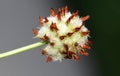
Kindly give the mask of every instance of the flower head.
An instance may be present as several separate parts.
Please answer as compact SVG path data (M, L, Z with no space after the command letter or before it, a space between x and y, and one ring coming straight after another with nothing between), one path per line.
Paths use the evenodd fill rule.
M86 51L86 49L90 49L90 48L89 44L91 43L88 39L89 35L89 31L85 26L84 22L88 19L89 19L90 16L88 15L84 17L79 17L78 15L78 11L74 12L76 13L71 13L68 11L68 7L66 6L61 9L60 8L56 14L55 10L52 8L50 9L51 13L49 17L45 17L43 20L41 16L40 15L39 20L41 27L39 30L33 29L33 33L34 33L36 38L39 38L43 40L47 40L49 42L47 46L42 50L42 54L46 56L47 56L47 62L49 62L53 60L54 61L59 61L57 60L61 61L63 59L71 59L80 60L79 54L82 55L88 56L89 55Z

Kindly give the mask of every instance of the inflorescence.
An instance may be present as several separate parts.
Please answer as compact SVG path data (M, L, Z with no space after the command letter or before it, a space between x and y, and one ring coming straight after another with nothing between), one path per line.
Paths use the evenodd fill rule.
M79 55L83 55L88 56L89 54L90 53L86 52L87 49L91 49L90 48L91 41L88 40L89 34L90 31L85 27L85 21L89 19L90 16L88 15L84 17L80 17L79 18L78 13L79 15L78 10L74 13L69 12L67 6L64 7L60 9L60 7L58 11L59 12L55 12L55 11L52 7L50 11L51 13L49 17L45 17L43 20L41 16L39 17L40 27L42 28L38 29L33 29L33 33L35 34L35 38L39 38L44 41L48 41L49 42L46 47L42 50L42 54L46 56L47 56L47 60L45 61L49 62L53 60L54 61L61 61L63 59L71 59L80 60L80 59Z

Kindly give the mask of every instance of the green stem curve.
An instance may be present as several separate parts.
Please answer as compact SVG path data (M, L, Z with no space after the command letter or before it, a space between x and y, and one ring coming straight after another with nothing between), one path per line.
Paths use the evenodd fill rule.
M32 44L19 48L13 50L3 53L0 54L0 58L2 58L6 57L20 53L31 50L32 49L36 48L43 45L49 43L46 41L42 41L44 42L39 42Z

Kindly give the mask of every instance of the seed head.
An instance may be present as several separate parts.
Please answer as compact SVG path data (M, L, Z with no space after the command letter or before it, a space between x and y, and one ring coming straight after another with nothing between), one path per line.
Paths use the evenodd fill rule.
M51 13L52 14L48 17L46 17L43 19L42 19L41 15L39 19L41 27L38 31L34 29L33 28L33 33L36 35L34 36L43 40L47 40L49 42L45 48L43 49L42 54L46 56L47 56L47 60L45 61L49 62L53 60L54 61L61 61L63 59L71 59L80 60L79 54L82 55L88 56L89 55L87 51L86 53L86 49L90 49L89 43L90 45L91 41L88 40L89 34L90 31L85 27L85 24L84 24L87 19L89 19L90 16L88 15L84 17L79 17L78 14L78 10L74 13L70 13L67 6L66 6L61 9L59 8L58 12L56 13L54 9L52 7L50 11Z

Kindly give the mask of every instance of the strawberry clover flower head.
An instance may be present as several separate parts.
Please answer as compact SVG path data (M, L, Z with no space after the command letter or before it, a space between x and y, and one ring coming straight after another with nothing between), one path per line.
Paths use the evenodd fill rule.
M47 56L47 60L45 61L49 62L53 60L54 61L61 61L63 59L71 59L80 60L79 54L82 55L88 56L89 55L87 51L86 53L86 49L90 49L90 48L89 44L91 43L88 39L89 35L89 31L85 26L84 22L88 19L89 19L90 16L88 15L84 17L79 17L78 15L78 11L74 12L76 13L71 13L68 11L68 7L66 6L61 9L59 9L57 13L55 11L52 7L51 10L51 15L49 17L45 17L43 20L41 16L40 15L39 20L41 27L41 28L37 30L35 29L33 29L33 33L34 33L36 38L40 38L41 40L45 40L49 42L46 47L42 50L42 54L46 56Z

